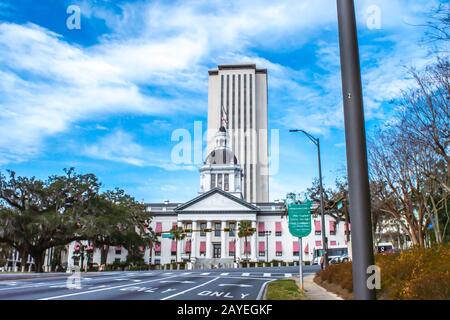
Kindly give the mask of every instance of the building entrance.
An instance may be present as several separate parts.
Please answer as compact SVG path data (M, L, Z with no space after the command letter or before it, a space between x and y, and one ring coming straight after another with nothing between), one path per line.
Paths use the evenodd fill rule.
M220 258L221 256L221 244L213 244L213 258Z

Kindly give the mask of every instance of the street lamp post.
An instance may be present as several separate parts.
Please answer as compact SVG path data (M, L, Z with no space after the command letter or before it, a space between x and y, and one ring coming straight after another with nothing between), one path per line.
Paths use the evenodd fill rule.
M342 87L346 144L349 197L349 209L352 226L352 266L354 298L360 300L375 300L375 291L368 288L367 283L367 268L374 264L371 224L371 216L369 180L368 171L362 89L355 12L353 0L337 0L337 6Z
M266 237L266 263L270 262L268 260L269 256L267 255L269 254L268 251L269 251L268 248L268 240L269 234L270 236L272 232L270 231L265 231L265 233L264 233Z
M304 134L316 145L318 154L318 160L319 182L320 201L321 215L321 220L322 238L324 261L324 267L328 267L328 247L326 239L325 227L324 208L324 204L323 187L322 178L321 159L320 146L320 142L319 138L316 138L310 134L303 130L299 129L291 129L290 132L300 132Z

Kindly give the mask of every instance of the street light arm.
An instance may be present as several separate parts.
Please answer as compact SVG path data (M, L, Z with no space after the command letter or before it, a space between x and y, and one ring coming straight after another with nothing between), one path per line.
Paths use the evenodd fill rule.
M292 129L288 131L291 132L303 132L301 133L305 134L317 147L319 139L317 138L316 138L304 130L300 129Z

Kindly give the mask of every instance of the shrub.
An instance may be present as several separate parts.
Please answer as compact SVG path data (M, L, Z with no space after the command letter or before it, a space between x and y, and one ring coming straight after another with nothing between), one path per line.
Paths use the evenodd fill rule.
M412 299L417 300L440 299L450 299L450 248L447 244L426 249L417 247L399 253L379 254L375 256L376 264L380 267L381 275L381 288L377 293L378 299ZM338 284L343 288L352 292L352 265L351 262L331 265L324 270L320 271L318 275L323 281Z

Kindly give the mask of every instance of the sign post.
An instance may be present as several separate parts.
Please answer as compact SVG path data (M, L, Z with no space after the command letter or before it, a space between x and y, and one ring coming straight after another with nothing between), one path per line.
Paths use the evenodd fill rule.
M300 285L302 290L304 289L303 282L303 259L302 242L302 237L300 237L298 238L299 242L299 273Z
M299 241L299 279L300 285L303 291L303 253L302 238L309 235L311 232L311 212L312 201L306 201L305 203L299 204L292 204L288 205L289 229L292 236L298 237Z

